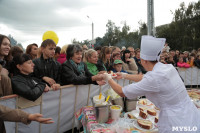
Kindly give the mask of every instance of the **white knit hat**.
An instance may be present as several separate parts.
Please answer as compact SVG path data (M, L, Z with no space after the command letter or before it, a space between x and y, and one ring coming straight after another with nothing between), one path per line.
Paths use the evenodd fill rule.
M144 60L153 61L157 61L155 60L159 61L160 55L164 46L166 39L164 38L157 38L150 36L144 35L146 36L142 36L141 43L141 47L140 58Z

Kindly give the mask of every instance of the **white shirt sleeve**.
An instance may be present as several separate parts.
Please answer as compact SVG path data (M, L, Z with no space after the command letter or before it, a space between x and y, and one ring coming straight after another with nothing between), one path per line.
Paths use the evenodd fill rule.
M122 90L125 96L129 99L133 99L138 97L139 96L143 96L147 94L148 93L155 93L160 91L159 86L160 86L158 82L157 82L155 78L154 79L151 75L147 75L145 74L143 78L140 82L134 83L133 83L122 88Z

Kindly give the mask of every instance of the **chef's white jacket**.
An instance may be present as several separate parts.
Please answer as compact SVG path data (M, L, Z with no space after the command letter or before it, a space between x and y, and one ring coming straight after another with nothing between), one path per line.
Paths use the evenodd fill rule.
M159 62L157 63L156 63L152 71L147 72L143 77L143 79L139 82L131 84L122 88L123 92L127 98L131 99L136 98L139 96L143 96L144 95L157 106L160 110L159 118L158 127L160 133L165 133L178 132L180 131L182 127L187 127L187 130L192 129L197 130L192 132L196 132L200 133L200 112L193 103L188 95L185 87L178 73L174 67L170 64L163 64ZM178 130L177 132L177 128L178 126Z

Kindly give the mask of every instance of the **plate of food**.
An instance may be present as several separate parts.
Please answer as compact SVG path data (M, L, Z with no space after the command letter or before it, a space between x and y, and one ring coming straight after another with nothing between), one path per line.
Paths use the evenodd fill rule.
M117 74L115 73L112 72L114 71L108 71L108 74L112 76L112 78L117 77Z
M138 110L133 110L131 113L138 119L144 119L148 120L153 117L157 116L159 114L155 111L157 110L152 109L148 109L144 110L143 108L139 108L139 112Z
M141 111L135 110L134 110L131 112L133 115L134 116L138 119L149 119L149 116L146 111L143 111L139 110Z
M145 98L141 98L143 99L138 99L140 100L136 103L139 105L146 106L152 106L153 104L151 101Z
M137 119L138 120L134 122L133 125L134 127L140 130L145 131L151 131L155 129L155 127L153 123L149 120Z

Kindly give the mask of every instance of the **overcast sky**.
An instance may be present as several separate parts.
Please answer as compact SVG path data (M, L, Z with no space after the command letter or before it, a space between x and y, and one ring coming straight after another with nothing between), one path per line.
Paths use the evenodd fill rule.
M108 20L112 20L116 25L122 27L124 20L131 27L131 31L137 30L139 26L138 22L141 21L147 23L147 0L0 0L0 34L4 34L6 35L11 34L18 42L22 44L24 48L31 43L36 43L40 46L42 39L43 34L45 31L52 30L57 33L59 39L58 46L62 47L63 45L71 43L71 40L75 38L80 41L92 38L92 33L91 26L92 20L94 24L94 37L101 37L105 34L106 30L106 24ZM173 18L171 11L174 12L179 6L181 2L185 2L186 6L191 2L196 2L199 0L154 0L154 6L155 26L166 24L171 22ZM89 15L90 19L86 17Z

